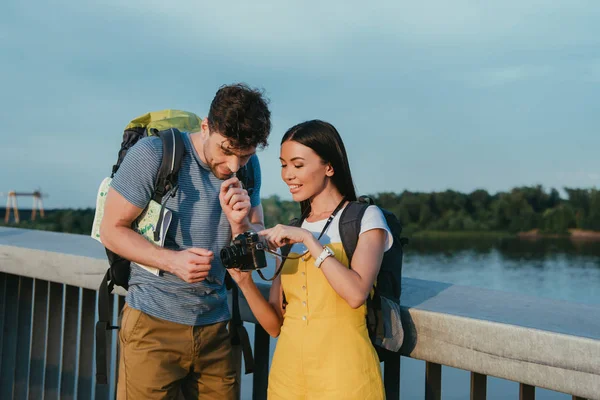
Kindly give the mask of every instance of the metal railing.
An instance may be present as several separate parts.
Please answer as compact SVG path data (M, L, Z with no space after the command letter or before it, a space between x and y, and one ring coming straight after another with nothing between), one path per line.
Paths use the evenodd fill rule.
M471 371L470 399L486 399L487 375L519 382L519 399L535 399L535 386L570 394L575 399L600 399L600 307L556 301L475 288L405 278L403 285L403 322L405 341L400 353L384 361L384 382L388 399L398 399L400 395L400 355L425 360L425 399L441 399L442 364ZM101 399L114 398L117 368L116 334L109 335L111 379L108 385L94 385L94 326L96 318L97 287L107 267L102 247L86 236L63 234L0 227L0 399ZM252 378L252 390L242 387L242 398L265 399L268 379L270 337L256 324L254 338L255 373ZM111 296L114 325L123 300L120 295ZM249 323L256 323L246 303L241 301L242 318ZM268 293L268 286L259 284L263 294Z

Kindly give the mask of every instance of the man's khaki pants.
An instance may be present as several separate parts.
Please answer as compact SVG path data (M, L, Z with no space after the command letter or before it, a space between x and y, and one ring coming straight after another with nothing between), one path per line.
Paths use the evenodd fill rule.
M227 328L227 321L205 326L187 326L159 319L132 308L125 304L121 318L121 328L119 332L120 355L117 400L160 399L177 399L181 391L185 399L235 399L239 383L236 376L230 338Z

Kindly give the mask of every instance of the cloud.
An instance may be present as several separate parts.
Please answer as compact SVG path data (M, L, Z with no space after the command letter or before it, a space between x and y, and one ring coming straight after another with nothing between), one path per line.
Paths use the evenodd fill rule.
M597 157L597 84L600 80L597 22L600 18L600 3L581 0L507 0L503 2L426 0L419 2L385 0L372 3L345 1L287 3L278 1L218 2L139 0L103 0L24 3L10 0L0 17L0 77L0 119L3 125L0 171L16 169L20 175L0 172L1 184L16 188L21 183L55 189L51 200L57 205L92 204L97 184L112 164L124 125L133 117L152 109L179 108L206 114L214 92L222 84L241 80L267 89L273 113L272 145L261 155L265 177L262 193L287 195L277 167L278 141L285 129L302 120L320 118L333 122L344 136L357 180L369 191L451 187L467 189L473 184L507 188L520 175L519 185L539 176L554 185L556 169L547 169L551 153L572 165L584 159L595 165ZM72 185L62 181L59 174L66 169L74 178ZM402 175L391 181L386 174L401 169ZM72 192L68 199L59 193ZM585 143L580 150L573 143Z
M240 47L251 46L264 46L282 49L303 49L312 51L326 48L332 43L350 40L352 31L359 36L368 33L380 32L411 41L445 43L461 41L474 42L485 42L508 38L517 39L544 39L548 42L560 38L566 42L574 40L581 43L583 29L596 21L600 11L598 3L582 0L557 0L550 3L545 0L507 0L500 3L466 0L447 1L443 0L431 0L419 2L387 0L369 4L357 1L334 1L324 2L313 0L296 3L283 3L275 0L246 2L228 0L209 4L192 0L186 0L169 3L159 0L142 0L123 2L116 0L91 3L96 11L106 14L123 13L143 23L160 21L177 23L178 30L187 32L193 38L209 36L221 38L218 43L226 42L233 43ZM595 40L590 33L582 37ZM88 8L88 4L79 6ZM571 24L576 19L577 25Z
M517 66L511 66L485 69L471 78L474 82L476 84L486 87L501 86L509 84L516 84L522 81L534 79L546 79L551 77L555 72L554 68L550 66L519 65Z
M475 48L479 51L507 48L518 49L553 49L596 44L596 36L591 33L600 14L600 4L577 0L530 0L526 2L511 0L496 3L461 0L450 2L444 0L416 2L386 0L367 5L357 1L310 1L295 3L272 1L241 2L228 0L210 4L191 0L168 2L160 0L111 0L80 3L62 0L49 8L18 5L17 15L32 24L39 24L52 36L59 36L65 48L75 48L86 53L100 49L100 57L109 50L96 44L114 40L114 53L128 44L136 44L127 55L158 53L168 48L173 56L186 52L196 52L197 59L214 56L246 65L294 68L318 68L330 73L330 67L338 68L340 55L345 59L352 57L354 62L360 64L366 61L360 54L368 47L391 50L408 49L415 51L422 47L433 56L440 50L453 52L460 57L469 49ZM398 64L402 65L402 57L397 57Z

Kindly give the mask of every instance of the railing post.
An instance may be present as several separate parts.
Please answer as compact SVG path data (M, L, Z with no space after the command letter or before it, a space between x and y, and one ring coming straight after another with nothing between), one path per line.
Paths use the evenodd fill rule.
M535 400L535 387L533 386L522 383L520 383L519 390L519 399L522 400Z
M4 323L2 347L2 354L0 366L0 399L12 399L13 395L17 346L17 329L18 303L19 277L14 275L6 275L6 288L4 300L5 304Z
M426 387L425 392L425 400L441 400L441 366L442 365L430 362L426 362L426 376L425 383Z
M238 384L237 388L236 399L241 399L242 371L242 349L241 345L232 346L232 350L234 363L237 377L238 377Z
M60 399L70 399L75 397L75 393L77 360L77 341L79 313L79 288L74 286L65 285L65 305L64 309L63 340L61 372Z
M267 400L267 392L269 368L270 346L269 347L270 337L260 324L255 324L254 355L255 361L254 368L252 400Z
M44 390L45 394L44 399L59 399L60 375L62 347L63 343L62 339L63 321L63 306L64 286L63 284L51 282L50 286L48 303L47 320L46 363L45 369Z
M104 385L95 384L95 398L98 400L108 400L111 396L110 390L111 386L110 378L112 361L113 360L112 351L113 336L112 331L107 331L106 337L107 361L106 365L109 382ZM113 310L114 298L113 294L108 296L109 310L109 322L113 320ZM95 292L96 296L96 305L98 301L98 292Z
M94 349L96 295L95 291L88 289L82 289L80 323L79 364L77 390L77 398L84 399L92 398L93 389L92 382L94 381L93 377Z
M21 277L19 284L18 317L17 322L17 340L15 376L14 398L19 399L27 398L30 368L30 364L31 334L33 279L26 277Z
M471 383L470 400L485 400L486 398L487 380L487 376L485 375L474 372L471 372Z
M0 271L0 376L1 374L1 370L3 347L3 334L4 330L5 308L7 303L5 298L6 294L6 284L7 274Z
M49 282L35 278L34 285L33 320L31 346L29 385L29 398L34 399L40 399L43 397L45 372L45 360L47 336L47 315L49 299Z
M384 358L384 385L385 389L386 399L391 400L398 400L400 397L400 379L401 357L400 353L388 353Z

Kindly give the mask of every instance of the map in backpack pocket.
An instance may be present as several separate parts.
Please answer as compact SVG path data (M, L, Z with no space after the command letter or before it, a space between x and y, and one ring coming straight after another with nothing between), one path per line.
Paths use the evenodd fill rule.
M172 216L171 211L166 208L161 209L161 205L152 199L147 206L133 224L132 229L149 241L163 248L166 233L170 224ZM92 228L90 236L101 243L100 236L100 226L104 213L104 207L107 193L112 179L108 177L101 182L98 192L96 202L96 209ZM161 210L163 214L163 220L160 229L160 236L158 241L154 240L154 232L160 218ZM135 263L154 275L159 275L160 270L156 268L142 265Z

